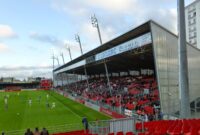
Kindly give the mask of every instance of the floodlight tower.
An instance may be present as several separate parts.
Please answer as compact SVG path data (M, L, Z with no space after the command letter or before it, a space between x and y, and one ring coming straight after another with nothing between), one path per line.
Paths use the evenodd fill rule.
M185 3L184 5L185 0L178 0L177 3L178 11L178 29L179 33L178 42L178 49L179 67L179 84L180 102L180 114L181 118L189 118L191 115L190 106L189 93L189 89L188 72L188 64L187 53L186 38L185 21Z
M60 65L58 55L56 58L54 55L54 59L57 60L58 68ZM57 75L57 87L59 83L58 84L59 80L59 77L57 73L56 77Z
M63 73L61 73L62 84L62 88L64 91L64 83L63 80L64 82L63 77ZM60 52L60 57L61 55L63 62L63 66L65 63L63 52Z
M81 55L83 55L82 45L81 42L80 38L78 34L75 35L75 40L79 43L80 51L81 51ZM84 70L86 78L86 79L88 90L91 89L89 87L88 74L87 76L86 64L84 64Z
M93 27L97 28L99 38L100 42L100 45L102 45L102 40L99 26L98 21L95 15L94 15L92 16L91 17L91 22ZM108 72L107 63L106 65L106 60L104 59L103 61L106 73L108 87L109 87L110 93L112 96L112 93L110 83Z
M70 46L66 44L67 45L67 49L70 57L71 62L72 61L72 57L71 53ZM75 82L76 86L77 88L77 84Z
M56 57L55 58L57 61L58 66L60 66L59 59L60 58Z
M62 57L63 63L64 65L65 63L63 52L61 52L60 55Z
M53 63L52 68L53 68L52 73L53 86L54 89L54 57L55 59L54 55L54 51L51 58L53 62L52 65Z
M70 57L71 62L72 61L72 57L70 47L71 46L67 45L67 49Z

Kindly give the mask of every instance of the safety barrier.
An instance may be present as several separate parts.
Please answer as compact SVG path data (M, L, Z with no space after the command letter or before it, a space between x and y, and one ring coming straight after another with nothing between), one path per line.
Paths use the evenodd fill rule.
M49 132L51 134L58 133L62 133L72 131L79 130L83 129L83 125L80 123L76 123L72 124L66 124L54 126L51 126L45 127ZM26 129L22 129L22 130L6 131L4 131L5 135L23 135L26 131ZM34 128L31 128L31 131L34 131Z
M129 117L131 118L116 119L108 120L104 120L92 122L89 122L89 132L92 134L105 135L109 133L116 133L121 131L124 132L136 132L135 124L137 120L137 118L135 117Z

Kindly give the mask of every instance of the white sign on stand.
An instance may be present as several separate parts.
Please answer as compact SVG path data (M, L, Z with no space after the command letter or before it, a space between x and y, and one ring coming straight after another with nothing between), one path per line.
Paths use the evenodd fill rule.
M131 50L145 45L152 43L151 33L150 32L143 35L138 37L126 42L121 44L117 46L104 51L95 55L95 61L101 60L115 55Z
M126 116L128 116L132 117L133 114L131 110L125 109L124 113L125 113Z

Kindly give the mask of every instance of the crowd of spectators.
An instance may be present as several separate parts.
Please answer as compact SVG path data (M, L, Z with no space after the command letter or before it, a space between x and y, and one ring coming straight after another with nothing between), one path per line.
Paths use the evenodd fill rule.
M33 132L28 128L26 132L25 131L25 135L49 135L48 130L45 128L43 128L41 132L40 132L38 128L36 127L34 132Z
M90 78L89 81L89 89L85 80L74 83L72 83L69 85L65 86L69 91L70 92L78 96L81 96L87 99L102 103L109 105L113 107L121 107L125 109L133 110L136 113L140 115L147 115L148 119L150 120L159 118L160 111L159 108L159 95L158 90L157 83L154 77L152 76L136 76L138 77L131 76L128 76L124 77L110 77L110 89L109 89L106 78Z

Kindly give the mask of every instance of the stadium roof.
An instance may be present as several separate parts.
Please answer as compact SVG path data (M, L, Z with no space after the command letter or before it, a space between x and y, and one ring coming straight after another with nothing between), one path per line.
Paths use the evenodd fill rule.
M92 62L87 62L90 58L94 59L95 55L103 52L119 45L137 38L146 34L147 33L151 32L151 24L154 24L162 29L163 29L177 38L177 35L176 35L160 25L155 22L151 20L135 28L116 38L92 50L73 60L55 69L54 72L57 73L55 74L64 72L71 73L80 74L84 74L84 66L83 62L81 66L77 66L76 64L79 64L84 61L82 60L86 61L86 65L88 75L101 74L105 74L105 70L103 62L103 59L95 61L96 60L92 60ZM138 50L138 48L124 52L120 54L115 55L111 57L107 57L106 60L107 65L108 69L110 72L108 73L114 72L118 72L131 70L146 69L154 69L155 67L153 52L153 48L152 44L152 40L151 43L144 46ZM198 48L193 47L196 49Z
M96 54L103 51L111 48L120 44L124 42L132 39L141 35L150 31L150 22L152 21L149 21L135 28L120 36L106 43L105 43L102 45L90 51L75 59L55 69L54 72L71 65L80 61Z

